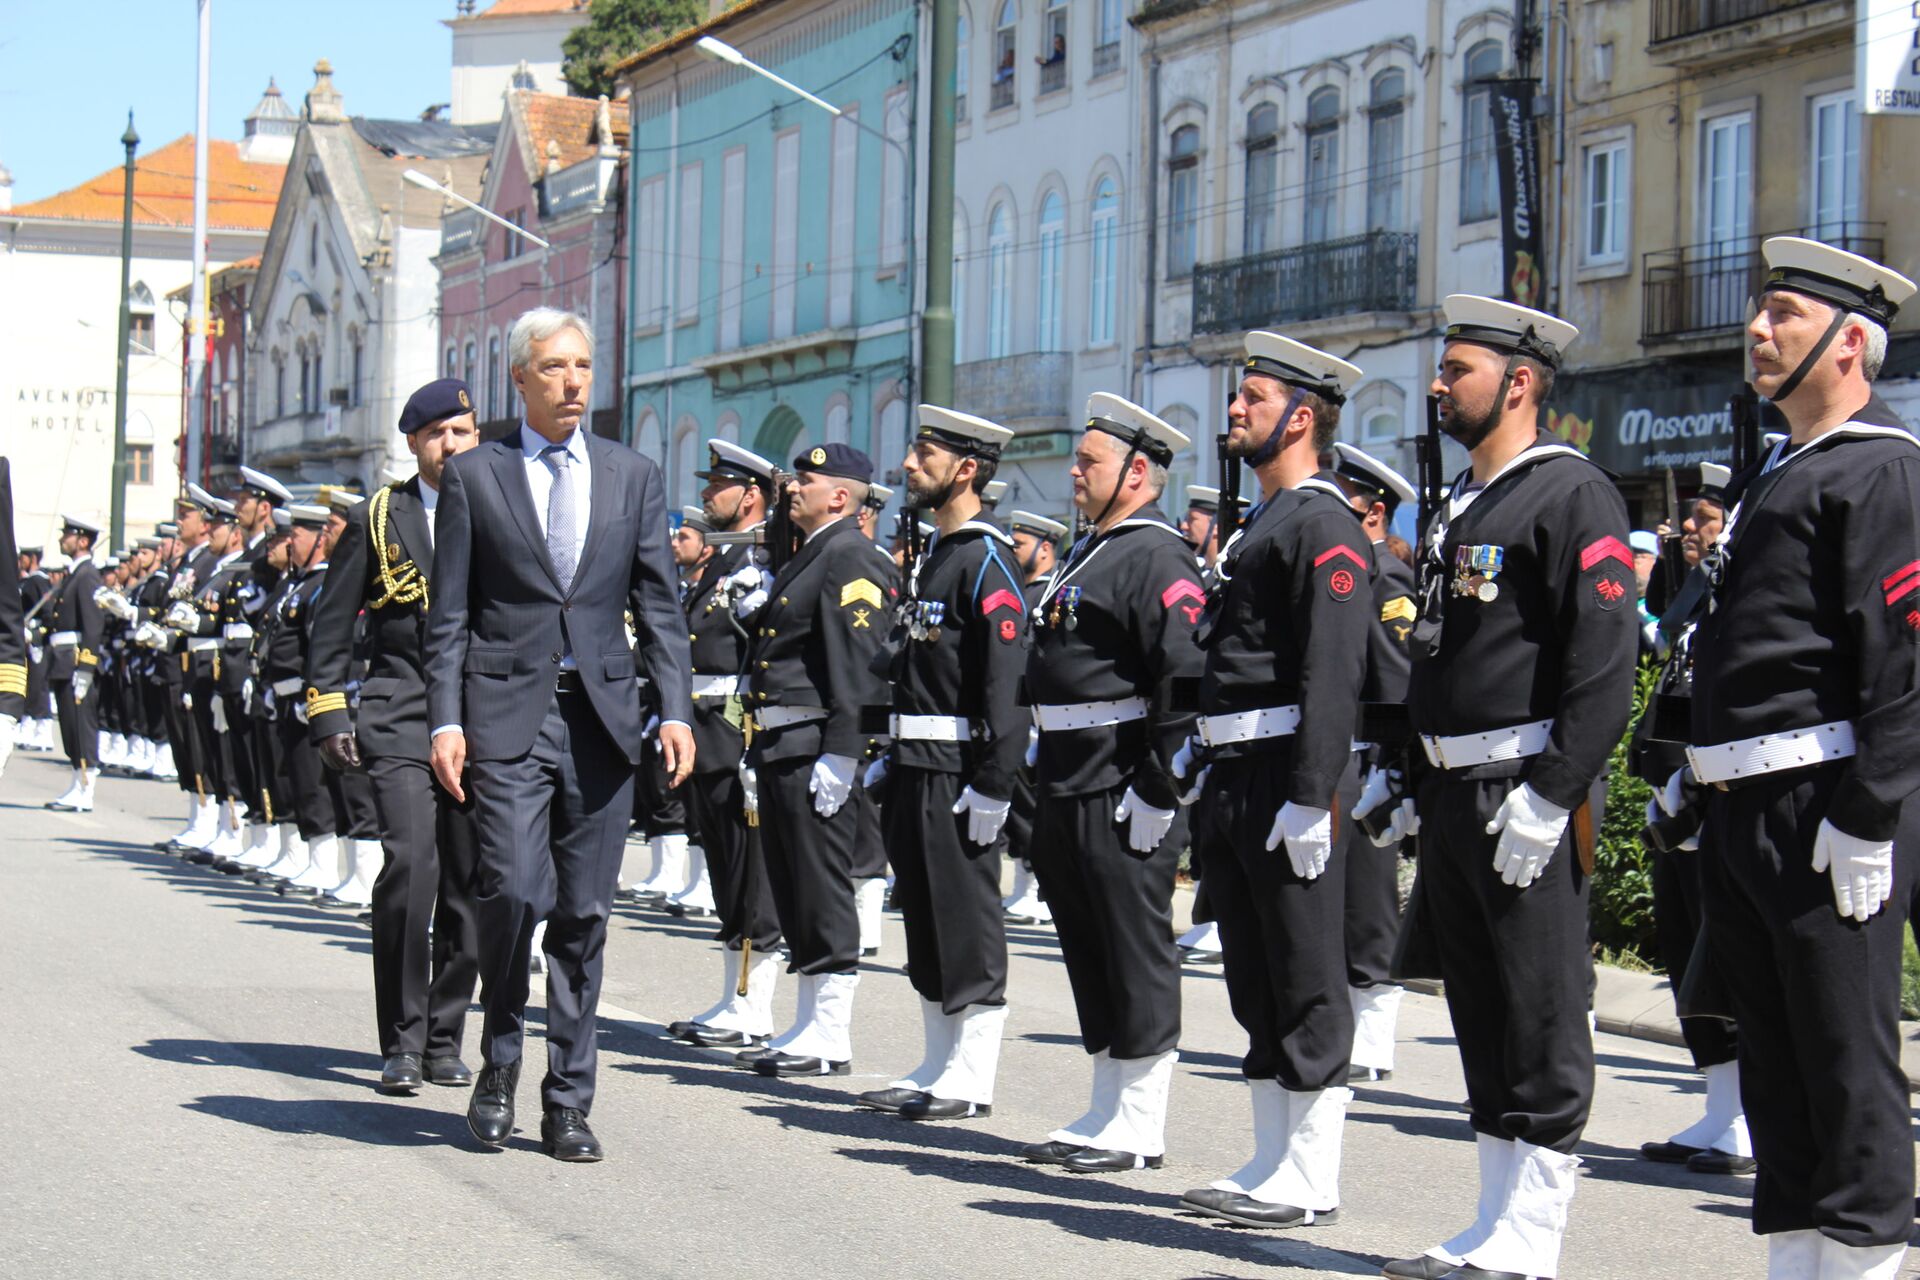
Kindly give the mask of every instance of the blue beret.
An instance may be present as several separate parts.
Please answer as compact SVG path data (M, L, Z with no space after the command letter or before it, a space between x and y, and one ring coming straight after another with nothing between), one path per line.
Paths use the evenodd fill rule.
M832 443L810 449L794 459L792 470L849 479L865 484L871 482L872 462L867 454L845 443Z
M449 417L475 412L468 385L459 378L444 378L428 383L414 392L406 403L399 420L399 430L404 434L409 434L425 426Z

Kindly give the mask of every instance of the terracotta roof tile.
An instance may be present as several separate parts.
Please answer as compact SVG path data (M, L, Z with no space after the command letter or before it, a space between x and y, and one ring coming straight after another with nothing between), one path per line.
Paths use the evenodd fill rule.
M265 231L270 227L285 172L285 165L242 162L235 142L210 140L208 163L208 217L209 227ZM142 225L191 227L193 218L193 136L189 134L137 158L134 188L134 221ZM119 223L124 199L123 166L117 165L93 179L53 196L13 208L11 216L68 219L77 221Z
M569 13L584 10L587 0L496 0L496 2L475 16L479 19Z
M523 121L524 141L531 151L531 177L536 178L546 170L549 139L558 142L560 167L566 168L590 158L598 152L598 140L593 137L598 107L598 99L529 93L514 95ZM627 102L610 102L611 124L615 142L627 135Z

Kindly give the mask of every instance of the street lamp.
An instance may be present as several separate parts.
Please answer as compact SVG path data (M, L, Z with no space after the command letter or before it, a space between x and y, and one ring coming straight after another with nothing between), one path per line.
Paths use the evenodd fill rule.
M438 193L477 212L486 218L544 249L551 249L548 241L501 217L477 203L455 192L417 170L409 168L402 175L407 182Z
M126 487L126 436L128 381L128 352L131 326L130 283L136 148L140 140L133 123L133 114L130 108L127 127L120 140L125 150L120 299L116 376L115 421L110 486L110 547L119 547L124 543Z

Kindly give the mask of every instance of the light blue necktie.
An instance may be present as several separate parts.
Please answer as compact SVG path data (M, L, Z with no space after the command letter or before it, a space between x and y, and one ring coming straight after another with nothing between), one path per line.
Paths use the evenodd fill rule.
M570 590L576 567L576 507L574 490L569 473L570 456L565 446L551 445L542 450L541 457L554 473L548 502L546 537L548 550L563 594Z

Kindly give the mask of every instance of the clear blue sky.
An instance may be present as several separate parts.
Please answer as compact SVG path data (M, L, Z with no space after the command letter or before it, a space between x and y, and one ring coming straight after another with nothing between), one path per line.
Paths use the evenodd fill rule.
M0 162L13 172L15 205L57 193L123 161L119 138L132 107L143 151L193 131L195 110L196 0L0 0ZM441 22L456 15L454 0L213 0L208 133L214 138L239 139L243 120L273 76L296 113L311 82L314 61L328 57L349 114L408 119L449 98L451 33Z

